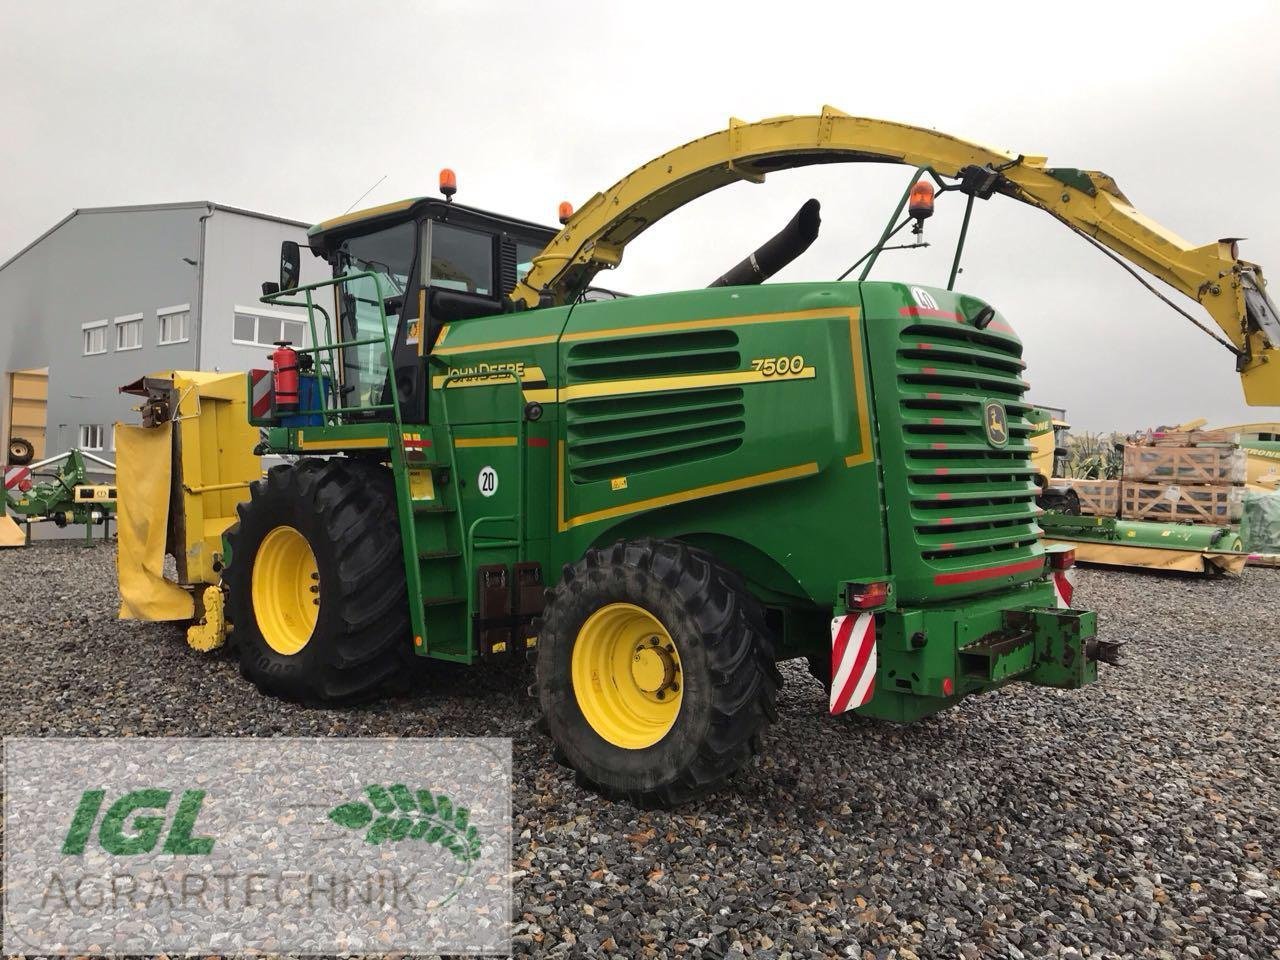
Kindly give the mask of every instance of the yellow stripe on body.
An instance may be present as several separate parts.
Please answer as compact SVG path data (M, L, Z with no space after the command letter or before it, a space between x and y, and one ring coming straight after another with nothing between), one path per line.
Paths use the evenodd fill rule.
M776 374L768 377L760 371L752 370L712 374L645 378L597 383L583 383L559 389L557 393L560 403L576 399L658 392L683 389L814 379L816 375L815 367L807 366L798 374Z
M455 440L455 447L460 448L495 447L510 447L517 446L517 438L513 436L500 437L460 438Z
M816 462L807 463L651 498L587 513L566 519L564 515L565 461L565 448L562 440L559 446L559 485L558 508L559 530L563 532L580 525L617 517L649 509L653 509L726 493L747 489L772 483L816 474L820 471Z
M558 333L540 336L490 342L471 345L459 345L447 347L443 349L438 348L441 341L437 340L437 349L433 350L433 356L444 356L462 353L494 350L553 343L559 339Z
M733 327L762 323L775 323L841 317L859 318L860 309L854 305L798 311L779 311L757 315L734 316L606 329L577 331L560 336L556 334L467 345L455 345L442 350L438 349L443 336L438 340L435 355L442 356L468 352L478 352L552 343L557 341L568 342L663 333L719 327Z
M302 431L298 431L297 440L297 445L304 449L354 449L377 448L388 448L388 443L386 439L377 437L365 438L348 438L340 440L306 440Z
M844 458L846 467L851 467L872 461L874 454L870 428L869 407L867 394L862 342L859 317L856 311L849 319L852 360L852 373L855 391L855 398L862 449L858 453L849 455Z
M624 336L665 333L719 327L733 327L763 323L775 323L851 316L857 318L860 308L848 306L798 311L777 311L769 313L654 324L649 325L574 332L565 334L562 338L563 342L573 342L597 339L608 339Z

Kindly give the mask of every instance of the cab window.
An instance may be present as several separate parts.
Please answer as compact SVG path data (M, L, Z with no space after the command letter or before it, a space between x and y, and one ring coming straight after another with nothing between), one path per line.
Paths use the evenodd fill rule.
M430 247L431 255L428 282L431 286L485 296L495 296L493 235L433 221L430 225Z

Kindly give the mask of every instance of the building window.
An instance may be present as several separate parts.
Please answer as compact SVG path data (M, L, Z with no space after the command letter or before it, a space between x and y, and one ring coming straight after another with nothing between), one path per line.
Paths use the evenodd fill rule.
M83 351L84 355L102 354L106 352L106 338L108 321L102 320L82 325Z
M79 448L86 450L101 450L103 445L104 427L100 424L81 424L79 430Z
M234 315L232 336L233 342L245 345L270 347L280 340L287 340L296 346L305 346L307 324L303 320L247 312L238 307Z
M142 345L142 332L143 314L135 314L128 316L115 318L116 340L115 350L120 351L139 349Z
M184 343L189 340L189 324L190 310L189 303L158 309L157 312L159 323L159 341L161 345Z

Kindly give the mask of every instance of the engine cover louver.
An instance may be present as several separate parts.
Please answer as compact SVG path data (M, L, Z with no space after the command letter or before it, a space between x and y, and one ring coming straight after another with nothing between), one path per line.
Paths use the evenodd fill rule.
M573 400L566 405L567 460L570 477L575 484L606 480L687 464L731 453L740 447L745 428L743 394L739 387L696 387L642 393L647 380L740 370L737 334L733 330L711 329L621 339L588 341L572 345L566 356L567 383L636 382L637 394Z

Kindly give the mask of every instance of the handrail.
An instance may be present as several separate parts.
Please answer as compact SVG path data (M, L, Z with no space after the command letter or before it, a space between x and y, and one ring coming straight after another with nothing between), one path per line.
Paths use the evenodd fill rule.
M326 405L328 391L321 389L321 409L317 411L305 411L304 415L320 414L333 423L340 423L344 416L350 414L392 410L397 425L402 423L398 386L395 379L394 351L382 294L384 281L381 274L374 271L359 271L261 296L260 301L268 304L306 308L313 346L295 350L300 354L315 354L321 366L321 377L324 377L322 353L327 354L329 381L333 385L336 401L332 410ZM383 335L346 341L332 339L330 332L332 319L324 308L313 302L312 291L329 286L334 287L365 278L372 279L379 296L376 302ZM349 407L342 405L334 356L338 350L378 343L383 344L391 404L372 404ZM325 343L322 345L315 319L316 309L324 316ZM306 294L303 301L282 299L296 294ZM340 317L334 327L340 330Z

